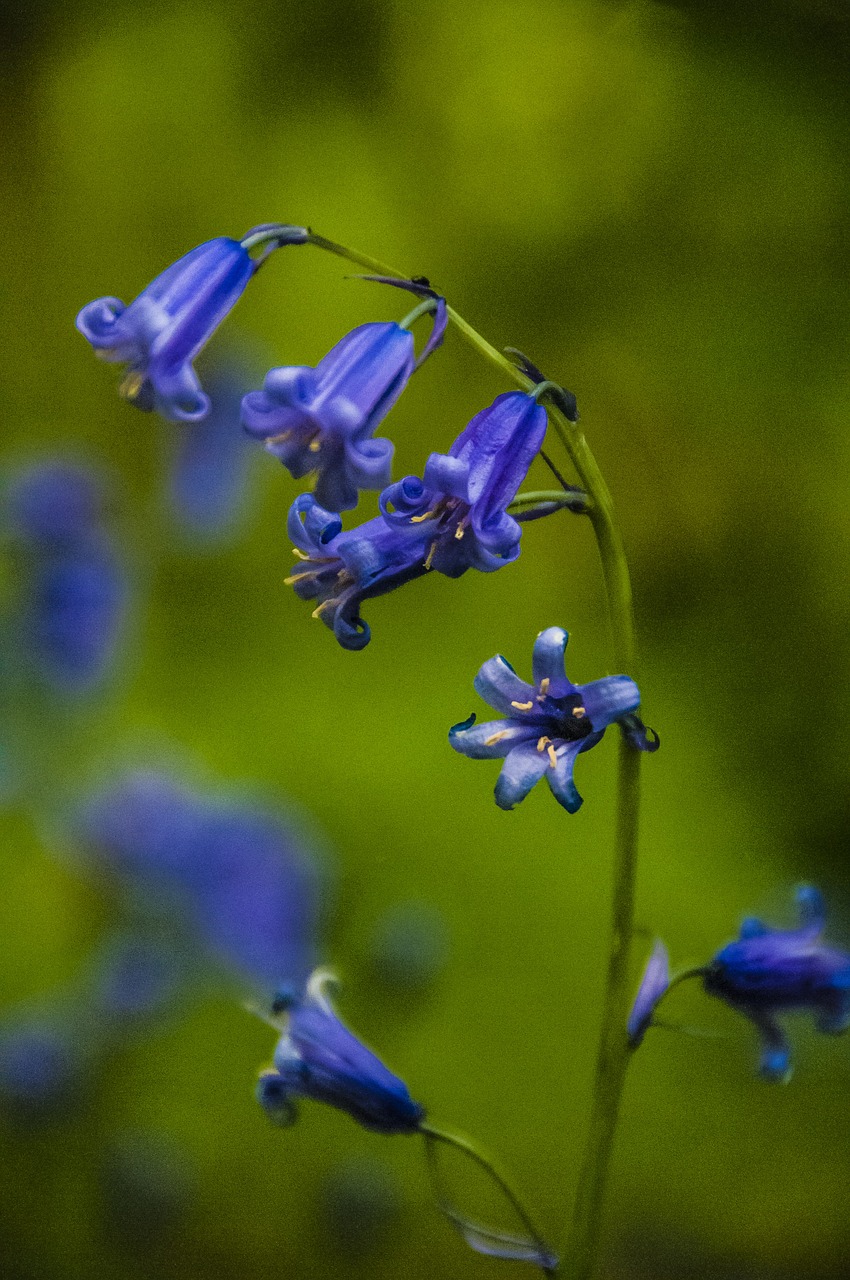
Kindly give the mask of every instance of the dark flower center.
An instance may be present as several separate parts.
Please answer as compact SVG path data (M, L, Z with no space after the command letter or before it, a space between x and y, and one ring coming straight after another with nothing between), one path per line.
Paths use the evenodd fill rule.
M552 709L551 714L558 724L551 736L568 741L575 741L588 737L595 731L579 696L569 695L558 699L546 699Z

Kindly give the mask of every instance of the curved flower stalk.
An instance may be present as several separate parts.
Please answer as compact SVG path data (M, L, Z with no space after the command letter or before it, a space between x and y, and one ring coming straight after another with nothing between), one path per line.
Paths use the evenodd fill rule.
M524 683L500 654L485 662L473 683L481 697L506 718L476 725L474 715L449 730L449 742L456 751L472 758L504 759L495 791L496 802L502 809L513 809L545 775L553 795L567 811L574 814L583 802L573 782L573 768L578 755L598 744L608 726L628 716L636 722L634 714L641 701L636 683L625 675L610 676L582 685L573 685L564 673L564 656L569 633L553 626L537 635L533 653L533 684ZM656 750L659 740L649 741L644 730L645 750Z
M374 432L398 399L413 373L442 342L447 322L445 300L424 284L381 280L418 294L426 301L399 324L392 322L363 324L349 333L313 368L292 366L272 369L266 376L263 391L249 392L242 401L242 423L249 435L265 442L266 449L277 457L296 480L314 473L316 503L333 513L356 508L359 490L380 490L389 484L394 447L389 440L374 437ZM433 332L417 360L409 325L426 309L433 313Z
M506 512L543 441L547 416L531 395L511 391L475 417L446 455L432 454L426 468L424 481L412 476L388 487L380 497L381 516L343 533L338 516L321 508L312 495L302 495L291 507L287 528L301 562L287 581L301 598L318 601L314 614L333 630L341 646L357 651L369 643L371 632L359 613L363 601L395 589L433 569L455 579L472 567L489 573L517 559L522 526Z
M115 297L104 297L86 305L77 316L76 327L90 343L101 360L128 366L118 391L130 403L144 411L156 410L171 421L197 421L207 414L211 405L191 364L244 291L269 251L252 258L251 250L258 242L274 246L306 243L308 232L299 227L279 227L274 240L268 228L256 228L239 241L220 236L195 248L159 274L128 307Z

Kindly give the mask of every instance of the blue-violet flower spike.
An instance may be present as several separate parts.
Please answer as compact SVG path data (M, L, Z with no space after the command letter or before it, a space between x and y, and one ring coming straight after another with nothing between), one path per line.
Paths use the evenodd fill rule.
M470 757L505 760L495 790L496 803L503 809L513 809L545 774L554 797L571 814L583 804L573 782L573 769L577 755L598 744L607 726L634 712L641 701L636 683L625 675L608 676L584 685L573 685L564 673L564 654L568 639L567 631L554 626L538 634L533 651L533 685L522 681L502 656L487 660L473 682L479 695L506 718L475 725L475 716L451 728L448 739L455 750Z
M372 435L400 396L417 366L441 342L446 322L446 303L429 289L406 282L385 281L399 284L434 300L435 316L431 338L418 362L415 357L413 333L395 322L363 324L346 335L314 368L293 366L272 369L266 376L263 390L248 393L242 401L242 424L249 435L264 441L266 449L280 459L295 480L316 472L315 498L320 507L335 513L356 508L359 490L382 490L391 480L392 442Z
M657 940L647 962L636 997L627 1021L627 1033L632 1047L637 1048L642 1041L647 1030L651 1024L656 1006L668 989L670 983L669 958L666 946L661 940Z
M82 308L75 324L103 361L128 365L119 389L122 396L142 411L155 410L171 421L196 421L208 414L210 403L191 364L240 297L262 260L253 258L243 242L221 236L194 248L154 279L128 307L116 297L101 298ZM301 228L290 228L290 243L303 243L307 233Z
M258 1100L276 1124L289 1123L293 1117L293 1098L304 1098L326 1103L346 1112L365 1128L385 1135L416 1132L425 1113L423 1108L412 1099L404 1083L392 1073L338 1020L324 989L332 977L327 970L319 969L312 974L303 998L292 1001L288 1017L288 1025L275 1050L274 1069L261 1075L257 1091Z
M778 1014L792 1010L808 1010L813 1014L818 1031L836 1035L850 1026L850 954L825 945L820 939L825 925L825 909L819 890L805 884L797 890L796 898L801 920L797 930L777 930L751 918L744 921L739 938L722 949L704 970L704 988L755 1022L763 1041L759 1072L766 1080L786 1081L791 1075L791 1049L784 1031L776 1019Z

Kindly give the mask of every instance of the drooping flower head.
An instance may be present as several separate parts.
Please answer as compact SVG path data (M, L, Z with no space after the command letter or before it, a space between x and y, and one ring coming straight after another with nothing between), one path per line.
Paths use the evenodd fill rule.
M208 413L210 405L191 363L236 303L266 255L252 257L251 249L259 231L264 243L271 243L269 228L257 228L239 241L221 236L196 247L156 277L128 307L115 297L101 298L82 308L75 324L102 360L128 365L119 393L137 408L147 411L155 410L172 421L197 421ZM281 227L273 245L306 243L308 233L304 228Z
M398 530L417 531L428 542L427 565L449 577L458 577L469 568L491 572L518 558L521 526L506 512L543 443L547 424L546 410L531 394L515 391L503 394L475 416L445 454L430 455L422 479L411 475L388 487L381 495L380 506L386 522Z
M564 673L564 654L568 639L567 631L553 626L537 635L533 652L533 684L524 683L502 655L486 661L474 681L475 689L504 719L477 724L475 715L450 729L449 740L455 750L472 758L505 760L495 788L496 803L503 809L513 809L545 774L554 797L571 814L583 804L572 779L576 756L598 744L608 726L624 717L633 717L641 698L635 682L625 675L610 676L582 685L573 685ZM645 734L630 739L638 749L654 750L659 740L650 741Z
M381 281L421 294L433 309L433 331L418 360L415 356L413 335L407 326L421 311L419 307L403 322L363 324L346 335L314 368L293 366L272 369L266 376L263 390L249 393L242 402L242 422L250 436L264 440L268 451L276 455L296 480L316 472L315 499L320 506L333 513L355 508L359 490L382 490L390 481L393 446L388 439L374 438L374 432L400 396L412 374L442 342L447 320L445 300L423 283L385 279Z
M743 922L738 939L721 950L703 971L704 988L754 1021L763 1039L759 1073L768 1080L787 1080L791 1073L791 1049L784 1031L777 1021L777 1014L795 1010L811 1011L818 1031L836 1035L850 1026L850 954L825 945L821 940L826 918L824 902L818 890L805 884L796 891L801 925L795 930L777 930L752 917Z
M295 1099L303 1098L326 1103L346 1112L365 1128L387 1135L416 1132L425 1114L424 1108L412 1099L406 1086L339 1020L326 994L326 986L334 979L327 970L318 969L311 977L303 997L286 1003L289 1008L287 1026L275 1049L273 1071L262 1072L257 1087L257 1099L272 1119L279 1124L290 1123L295 1117Z
M667 991L670 985L669 956L666 947L662 940L657 940L646 964L639 988L627 1021L627 1033L632 1047L637 1048L641 1043L647 1030L651 1024L656 1006Z
M89 691L107 675L114 658L127 595L125 574L106 515L104 489L95 473L83 467L53 460L28 468L13 482L9 500L10 522L15 544L22 556L22 598L17 618L22 665L31 668L39 680L55 691L75 694Z
M455 579L472 567L489 573L517 559L522 527L506 512L542 442L546 427L546 412L529 394L514 391L501 396L470 422L447 455L431 454L423 481L411 476L387 488L380 497L381 515L344 533L338 516L321 508L312 495L302 495L291 507L287 528L301 562L288 580L300 598L317 601L315 613L333 631L342 647L361 650L370 640L370 630L358 611L363 600L389 592L433 569Z

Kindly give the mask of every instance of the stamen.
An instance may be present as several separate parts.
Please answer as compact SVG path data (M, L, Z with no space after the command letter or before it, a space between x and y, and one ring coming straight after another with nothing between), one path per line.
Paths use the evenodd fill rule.
M129 400L135 399L141 390L144 382L144 377L138 370L128 372L119 387L119 394L123 397Z
M289 439L292 434L292 430L287 430L267 438L266 441L266 446L282 443Z
M311 453L315 453L319 452L321 447L320 442L316 440L312 440L309 444L308 448Z
M579 719L583 718L586 714L586 707L580 706L573 709L572 714L575 718Z
M305 572L295 573L289 576L284 579L284 585L292 585L297 582L314 576L312 571L307 571Z
M538 702L543 702L547 696L549 687L551 682L549 677L546 677L540 680L540 692L538 698Z
M431 517L433 513L429 510L423 514L410 517L410 523L420 523L427 520Z
M311 560L312 557L298 548L296 547L292 547L292 552L295 557L303 561Z
M510 705L517 710L525 711L529 710L534 706L533 701L529 701L525 703L521 703L517 701L512 701Z
M336 598L332 598L322 602L312 613L310 617L315 618L322 619L322 611L330 607L336 606L338 602Z
M454 536L456 540L460 540L464 535L465 530L463 525L460 525L456 528Z
M509 730L502 730L492 735L486 739L484 745L489 747L504 739L505 737L509 736Z
M543 736L538 739L537 745L537 751L541 753L546 745L551 743L551 739L547 736Z
M426 570L430 570L432 562L438 546L438 540L435 540L431 545L424 566Z
M547 749L551 768L556 768L557 764L557 754L554 745L550 744Z

